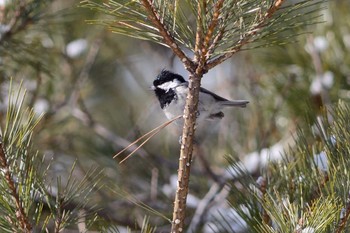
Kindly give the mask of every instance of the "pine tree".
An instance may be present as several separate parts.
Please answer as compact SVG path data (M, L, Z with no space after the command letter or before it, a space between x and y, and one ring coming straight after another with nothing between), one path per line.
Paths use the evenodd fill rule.
M178 181L178 187L175 198L172 225L172 232L183 232L185 225L185 214L192 158L194 130L199 92L202 77L209 70L225 61L244 48L264 46L281 43L285 43L287 39L295 34L288 35L285 30L310 23L300 16L303 9L307 15L315 12L315 5L320 1L304 1L283 7L284 1L267 1L262 3L254 1L202 1L188 1L184 2L172 1L150 1L146 0L130 2L116 1L101 4L96 1L82 1L82 6L96 9L113 17L112 20L98 20L94 22L108 26L114 32L141 39L148 40L167 46L181 61L189 74L189 92L184 111L184 124L179 158ZM192 52L192 59L185 53L183 47Z
M346 11L349 7L348 1L334 1L323 5L318 1L112 1L103 4L98 1L82 1L81 5L98 11L72 7L77 1L16 1L0 1L0 114L1 136L0 161L1 168L0 229L5 232L53 232L99 230L103 232L118 232L123 227L144 232L168 232L172 223L175 231L206 232L347 232L349 228L348 148L349 136L348 75L349 65L349 16ZM228 65L222 62L232 56L236 65L235 75L244 84L234 91L244 92L248 88L251 102L243 113L224 114L229 123L220 135L226 134L219 144L214 139L204 150L213 155L209 162L197 156L195 164L187 156L191 170L191 183L188 187L189 175L185 174L184 191L179 196L187 194L186 210L170 219L171 199L156 192L166 188L169 177L176 171L174 158L151 150L160 145L170 152L173 148L160 140L154 140L154 145L136 151L142 156L122 166L111 164L113 152L129 145L127 138L137 137L144 129L132 119L139 113L127 105L137 101L141 94L135 91L125 96L123 76L129 72L139 85L149 86L147 75L124 54L139 54L134 51L139 49L137 38L166 46L168 51L147 43L140 43L143 49L164 60L172 53L183 61L193 83L198 86L211 69ZM86 25L86 18L96 18L87 22L105 25L111 31L135 38L130 40L113 36L103 28ZM144 114L149 107L142 98L136 109ZM230 167L226 173L216 168L216 163ZM314 32L301 37L296 37L306 31ZM220 85L227 86L220 75ZM195 102L188 113L195 112ZM223 154L238 155L226 157L225 163ZM191 132L192 120L186 132ZM145 209L151 217L144 217ZM56 10L63 6L70 9ZM128 110L130 119L125 120Z

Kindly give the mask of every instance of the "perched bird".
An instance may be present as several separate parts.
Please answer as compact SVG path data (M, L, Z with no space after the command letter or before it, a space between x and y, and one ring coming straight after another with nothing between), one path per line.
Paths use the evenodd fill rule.
M156 78L153 83L152 89L154 90L155 94L159 101L160 105L168 119L172 119L178 115L182 115L184 110L186 99L188 92L188 83L181 75L177 74L171 72L166 70L162 70L160 74ZM200 88L198 108L197 115L197 124L201 124L205 120L220 119L224 117L224 113L221 111L225 107L246 107L249 101L245 100L237 100L231 101L224 98L203 88Z

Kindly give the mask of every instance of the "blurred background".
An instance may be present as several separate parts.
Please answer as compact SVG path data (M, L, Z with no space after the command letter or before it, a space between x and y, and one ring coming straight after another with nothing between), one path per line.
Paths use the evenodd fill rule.
M177 173L179 147L178 138L180 134L176 128L171 125L155 136L135 154L122 164L117 164L127 153L113 160L114 155L139 137L166 121L165 117L150 87L157 74L163 69L168 69L187 77L187 73L178 59L165 47L115 34L103 27L89 24L88 19L104 18L102 14L78 6L79 0L39 1L27 10L28 14L18 16L19 11L26 8L26 0L11 5L9 0L0 0L0 118L3 125L11 79L15 88L22 82L27 91L26 104L38 114L46 113L36 129L34 137L34 146L45 158L46 163L53 162L49 172L53 179L57 176L67 177L72 165L76 161L74 175L78 180L93 166L104 170L104 183L111 184L97 191L91 204L101 208L100 215L106 220L120 226L134 226L142 220L144 215L153 215L127 200L129 194L170 218ZM216 180L225 177L227 165L226 155L234 155L240 157L252 174L258 176L267 160L292 145L296 130L314 121L321 110L339 101L349 102L350 98L350 1L338 0L327 3L321 11L320 23L308 26L306 34L299 35L296 41L279 46L242 51L204 76L202 86L228 99L247 99L251 102L246 109L225 109L225 117L215 125L207 125L207 131L198 136L200 144L196 150L190 190L189 211L194 212L198 203ZM161 218L152 217L153 223L168 229L168 223ZM127 194L117 195L115 189L125 190Z

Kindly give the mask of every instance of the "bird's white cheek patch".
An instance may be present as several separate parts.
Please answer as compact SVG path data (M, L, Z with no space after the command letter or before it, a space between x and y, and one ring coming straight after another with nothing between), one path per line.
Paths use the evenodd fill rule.
M180 84L179 83L174 81L169 81L171 82L167 82L162 84L157 87L160 88L166 91L167 92L171 89L176 87Z

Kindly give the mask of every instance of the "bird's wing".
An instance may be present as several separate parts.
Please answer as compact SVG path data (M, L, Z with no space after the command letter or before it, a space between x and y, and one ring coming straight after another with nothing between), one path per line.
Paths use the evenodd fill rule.
M222 97L206 89L201 87L200 91L203 93L207 94L211 96L217 101L219 101L221 105L226 106L246 107L246 105L250 102L246 100L234 100L232 101Z
M210 95L217 101L230 101L226 99L206 89L201 87L200 90L200 92L205 93Z

